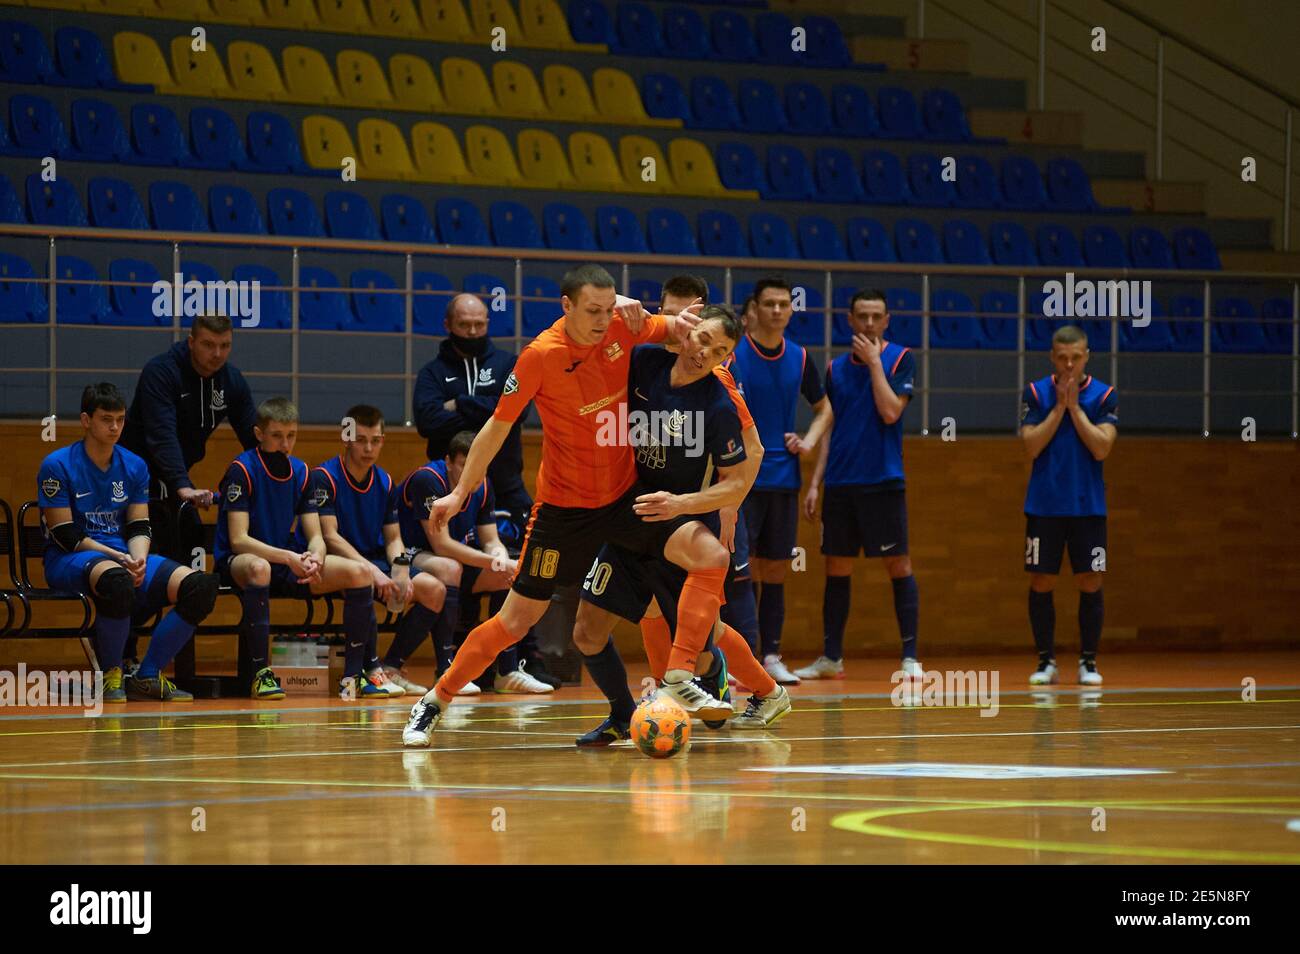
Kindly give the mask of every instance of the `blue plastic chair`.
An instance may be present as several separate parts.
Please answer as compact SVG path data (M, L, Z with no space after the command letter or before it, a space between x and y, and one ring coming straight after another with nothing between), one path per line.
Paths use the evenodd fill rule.
M151 85L121 83L115 77L109 57L97 35L93 31L71 26L63 26L55 32L55 60L60 84L76 87L143 92L148 93L154 91Z
M92 265L79 257L59 255L56 263L58 282L56 286L57 320L60 324L87 325L101 323L108 318L109 308L99 274Z
M715 76L701 76L693 78L690 85L690 126L694 128L731 131L743 126L735 98L727 81Z
M899 261L907 263L936 263L943 261L937 237L932 227L924 221L910 218L898 219L895 225L895 244Z
M24 258L0 251L0 324L44 323L49 311L47 293L36 281L32 267Z
M597 234L601 248L607 251L634 254L644 254L649 252L644 234L637 216L632 210L619 206L608 205L599 207L596 211Z
M1032 160L1021 156L1011 156L1002 160L1000 173L1001 187L1004 207L1019 210L1040 210L1046 205L1046 196L1041 175L1037 166Z
M808 83L796 82L787 84L784 91L785 111L787 118L787 125L790 132L806 135L825 135L831 127L830 111L825 96L818 87Z
M960 208L996 209L1002 204L997 174L990 162L982 156L964 155L957 157L957 178L954 205Z
M1193 227L1178 229L1173 235L1173 242L1178 268L1196 270L1221 270L1221 264L1214 242L1206 232L1201 229Z
M711 14L709 24L713 49L717 59L735 62L752 62L758 59L759 49L745 15L736 12L723 10Z
M208 201L211 224L213 232L266 235L266 226L256 201L247 190L234 186L220 185L210 188L208 195Z
M1054 223L1046 223L1037 230L1038 257L1041 265L1057 267L1082 267L1084 263L1082 252L1074 232L1065 226Z
M668 119L675 118L682 119L687 126L696 125L692 120L691 110L681 85L674 75L663 73L647 73L642 79L641 86L642 104L647 114L653 118Z
M34 157L69 157L71 147L62 118L51 102L42 96L22 93L9 97L9 118L11 135L9 152L14 155Z
M987 291L979 299L980 314L978 347L987 350L1015 350L1017 346L1017 296L1009 292L997 291Z
M1030 351L1051 351L1051 339L1057 329L1068 322L1062 319L1047 318L1044 312L1045 294L1038 292L1029 295L1025 325L1025 348Z
M131 108L131 138L139 163L144 165L165 166L181 166L191 164L191 156L179 123L175 115L169 108L153 102L139 102Z
M848 250L852 260L868 262L893 262L897 260L892 240L888 232L881 223L873 219L862 217L854 217L847 222Z
M753 29L757 43L759 60L764 63L791 66L800 64L805 54L795 52L792 48L793 22L787 17L778 13L762 13L755 18Z
M1215 302L1212 324L1212 350L1236 354L1250 354L1263 353L1266 349L1266 342L1263 330L1257 319L1258 315L1254 306L1249 300L1237 297L1225 297Z
M364 241L381 241L379 228L370 204L364 196L347 190L333 190L324 196L325 224L329 235L334 238Z
M323 238L325 234L319 213L313 200L305 193L297 189L285 188L276 188L267 193L267 205L271 234Z
M882 150L870 150L864 156L862 183L863 182L865 200L872 203L896 205L907 204L911 198L901 163L895 154Z
M766 151L766 168L767 190L761 194L766 199L786 201L801 201L811 198L816 191L806 158L799 148L782 145L772 145Z
M992 261L999 266L1031 266L1039 263L1034 247L1023 225L1015 221L998 221L991 225L989 235Z
M728 189L765 192L768 187L757 157L752 147L745 142L720 142L715 149L715 163L721 183Z
M877 94L880 131L882 137L892 139L922 139L923 135L920 113L915 98L909 90L897 87L881 87Z
M887 340L909 348L919 348L922 343L922 329L920 312L922 305L920 294L910 289L892 288L886 290L887 307L890 314L890 323L885 336Z
M443 242L454 245L486 246L491 244L486 226L478 209L474 204L465 200L453 198L441 198L435 203L434 214L438 234Z
M697 224L700 250L705 256L749 257L748 243L744 239L739 224L734 217L725 212L717 210L708 210L698 215Z
M879 134L879 124L874 106L868 93L864 88L850 84L839 84L833 88L831 98L831 115L832 129L836 135L864 138L876 138Z
M804 258L812 260L845 261L848 257L836 225L828 219L818 216L806 216L798 218L797 229L800 249Z
M560 315L560 303L561 290L557 283L546 277L525 275L523 281L523 292L526 298L538 299L523 303L523 331L526 336L534 337L552 325Z
M1135 227L1129 231L1129 247L1131 260L1135 268L1173 268L1174 264L1171 246L1163 234L1159 230L1147 227Z
M969 296L962 292L949 289L939 289L934 292L931 304L931 327L930 346L941 349L975 349L980 335L974 306Z
M827 16L808 16L803 19L802 25L806 32L807 49L806 56L812 65L827 68L846 68L852 66L852 57L842 33L836 21Z
M567 11L570 32L574 40L579 43L615 45L614 28L607 9L600 0L569 0Z
M92 161L132 163L135 159L128 135L115 108L110 104L99 99L76 99L71 105L72 134L76 157Z
M27 218L23 208L23 204L8 177L0 173L0 222L19 224L27 224Z
M548 203L543 209L543 230L547 248L581 251L596 251L597 247L588 221L584 213L575 206L565 203Z
M414 291L412 307L412 326L416 333L439 336L446 334L445 323L446 307L456 291L448 277L440 273L425 271L413 271L412 276L412 286ZM488 336L513 336L513 312L510 313L509 326L505 326L502 318L506 313L489 310Z
M353 272L350 277L352 311L356 321L357 330L388 333L399 333L405 331L405 316L403 296L394 293L397 288L396 282L384 272L373 269L361 269Z
M288 329L292 327L291 292L274 289L281 288L286 284L275 271L261 264L246 263L236 266L232 273L232 280L241 283L258 282L258 328L267 329Z
M769 213L754 213L749 220L750 243L755 257L764 258L799 258L799 253L788 224L779 216Z
M57 76L50 51L40 30L30 24L15 20L0 21L0 83L42 84L57 82Z
M1155 352L1167 352L1173 349L1172 323L1164 319L1165 311L1158 299L1152 299L1152 319L1150 324L1144 327L1135 327L1131 321L1122 322L1120 326L1120 351Z
M617 54L655 57L664 55L665 49L658 18L647 4L628 2L619 2L616 9L615 38L611 51Z
M629 295L642 303L647 310L656 310L660 302L659 298L661 291L660 283L647 279L632 279L629 283Z
M206 106L193 108L189 115L190 140L193 157L192 165L199 168L227 171L232 170L243 171L249 169L249 162L242 138L234 121L224 110Z
M957 95L950 90L937 88L923 91L921 109L927 138L951 142L968 142L972 137L961 103Z
M764 80L751 78L741 80L738 90L738 102L743 130L750 133L776 133L786 131L786 117L782 108L781 101L772 85Z
M683 5L673 5L663 10L663 32L666 50L674 59L702 60L709 58L712 52L705 22L697 11Z
M26 180L27 205L33 224L56 226L88 226L87 216L76 188L64 178L44 183L39 173L31 173Z
M286 118L276 113L264 111L255 111L248 114L246 122L246 138L249 170L272 173L307 173L308 169L303 159L296 131Z
M153 284L162 280L158 269L149 262L135 259L116 259L109 264L110 294L111 309L106 317L108 324L137 327L154 327L171 323L171 317L155 316Z
M315 266L302 266L299 272L299 325L301 329L334 331L350 329L353 323L344 291L335 275L327 269Z
M1260 308L1261 328L1265 342L1264 351L1270 354L1291 354L1294 335L1292 301L1286 298L1271 298L1263 301Z
M943 245L947 261L954 264L985 265L991 264L991 259L984 241L984 237L979 228L969 221L958 219L948 219L943 226Z
M149 205L154 228L161 231L180 231L209 232L208 218L205 210L189 186L182 182L154 181L149 188Z
M408 195L393 193L384 196L381 200L381 219L384 237L390 241L408 243L436 243L438 239L423 203Z
M664 208L653 208L648 214L648 233L650 250L655 254L699 255L699 249L696 243L692 226L683 214L674 209Z
M864 200L864 192L853 157L846 150L831 148L823 148L816 151L814 155L814 168L817 197L823 201L843 203L856 203Z
M1077 161L1067 158L1058 158L1049 161L1046 168L1047 192L1047 207L1053 211L1076 212L1091 212L1097 210L1097 204L1093 196L1088 176Z
M489 208L489 218L493 242L497 246L516 248L542 248L541 232L534 216L528 208L517 202L501 200L493 203Z
M928 153L911 153L908 158L908 180L912 204L920 206L935 207L949 207L955 203L956 192L954 183L943 178L941 161L938 156Z
M1129 265L1128 259L1123 240L1115 230L1105 226L1093 225L1085 228L1083 232L1083 250L1086 263L1091 267L1125 268Z
M1203 353L1204 337L1204 304L1201 296L1174 296L1170 302L1170 314L1172 319L1170 327L1171 337L1170 351L1181 353Z
M150 226L142 202L132 186L124 180L106 177L97 177L90 180L88 187L89 224L95 227L137 230L148 230Z

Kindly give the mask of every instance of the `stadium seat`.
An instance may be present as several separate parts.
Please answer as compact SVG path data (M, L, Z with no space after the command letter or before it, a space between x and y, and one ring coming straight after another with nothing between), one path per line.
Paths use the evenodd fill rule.
M813 197L817 190L813 183L812 175L802 150L796 147L781 145L768 146L766 157L766 171L767 189L761 193L764 199L783 201L803 201ZM847 187L851 184L843 179L833 184Z
M423 25L417 12L413 0L369 0L370 17L376 31L383 35L403 38L420 37L424 31Z
M852 331L848 323L847 316L850 309L852 297L857 290L856 285L841 285L833 289L832 335L831 342L832 346L841 347L851 345Z
M586 80L579 71L570 66L559 64L550 64L543 69L542 84L548 110L552 118L572 122L591 122L597 119L596 107Z
M910 91L899 87L882 87L877 91L880 137L892 139L924 139L920 113L914 97Z
M457 112L478 116L489 116L498 114L498 109L488 79L481 66L473 60L459 57L446 57L441 64L442 93L448 105Z
M712 54L708 31L704 21L698 12L688 6L679 4L663 9L663 36L666 50L671 52L672 58L684 60L708 60Z
M467 162L470 173L476 183L517 187L525 184L508 139L495 125L476 125L468 128L465 133Z
M703 255L722 257L749 257L749 249L736 219L728 213L716 210L708 210L698 215L697 224L700 249Z
M52 56L41 31L31 24L16 20L0 21L0 83L41 84L57 81L57 77Z
M470 19L461 0L420 0L420 11L425 37L444 43L467 43L487 39L475 35Z
M543 209L543 230L547 248L581 251L595 251L597 247L589 224L584 213L574 206L564 203L548 203Z
M947 349L973 349L977 347L980 334L974 306L969 296L959 290L939 289L933 293L931 308L931 325L930 344L932 348Z
M1264 338L1264 352L1272 354L1292 354L1294 332L1292 302L1286 298L1271 298L1263 301L1260 308L1261 328Z
M249 112L246 122L247 144L249 159L248 168L253 171L287 173L300 173L306 171L296 133L287 119L279 114L262 111Z
M1058 158L1048 161L1046 169L1047 191L1047 207L1053 211L1074 212L1091 212L1097 209L1087 174L1075 159Z
M1173 323L1165 319L1165 312L1159 300L1152 297L1152 320L1149 325L1139 328L1129 321L1120 324L1120 351L1157 352L1167 352L1173 349Z
M363 50L347 49L338 52L335 58L337 83L345 105L362 108L392 108L394 98L382 66L372 54Z
M426 121L417 123L411 128L411 140L415 168L414 179L420 182L445 184L471 181L473 177L468 168L458 139L454 131L440 123Z
M700 255L690 223L682 213L674 209L662 208L653 208L648 215L648 233L650 250L655 254Z
M645 236L636 213L629 209L620 206L606 205L598 208L595 213L596 225L596 232L601 248L606 251L633 254L645 254L649 252L646 242Z
M499 28L504 31L505 36L519 46L531 46L527 39L511 4L508 0L466 0L474 33L478 37L490 38L494 29Z
M971 208L994 209L1002 205L997 174L990 162L982 156L970 155L957 156L957 178L954 205L960 208Z
M116 74L120 81L131 84L149 86L158 94L171 94L177 92L171 73L155 40L144 34L132 31L120 31L113 36L114 61Z
M344 124L331 116L313 114L302 118L302 136L304 156L309 167L321 170L329 170L335 175L341 173L343 160L347 158L358 159L358 152L350 133ZM360 162L356 174L361 175Z
M990 240L991 256L995 264L1003 266L1030 266L1038 264L1038 258L1028 234L1019 222L1011 221L999 221L990 226Z
M1047 204L1041 175L1037 166L1032 160L1022 156L1010 156L1002 160L1000 174L1003 205L1007 208L1026 211L1042 209Z
M400 53L392 55L389 61L389 76L395 104L407 110L423 112L444 112L448 111L440 86L431 66L424 58L409 54Z
M1086 226L1083 232L1083 250L1086 263L1091 267L1126 268L1129 264L1123 241L1117 232L1107 226Z
M264 11L267 25L285 29L299 30L304 29L314 30L320 28L320 21L313 0L269 0L265 4Z
M921 299L918 293L909 289L891 288L886 290L887 307L890 314L890 326L886 333L887 340L909 348L920 348L922 343Z
M799 218L797 224L798 239L803 258L812 260L843 261L847 260L847 255L836 225L828 219L818 216L805 216Z
M393 279L382 271L371 269L360 269L353 272L350 277L352 311L356 321L356 330L373 332L398 333L405 331L405 310L403 294L396 294L397 286Z
M327 269L314 266L302 266L299 271L299 328L311 330L344 330L352 326L352 320L344 293L336 276Z
M9 120L11 136L8 152L13 155L41 158L51 156L70 159L71 147L62 118L51 102L42 96L22 93L9 97Z
M0 251L0 324L40 323L45 321L48 311L48 299L46 290L37 283L33 269L26 259Z
M197 282L205 285L211 282L221 281L221 277L216 269L207 264L193 261L181 260L182 283Z
M610 52L619 55L659 57L664 54L664 44L658 18L649 6L643 3L621 2L617 5L613 45Z
M792 312L785 334L797 343L806 347L822 347L825 343L825 301L822 292L817 288L810 285L801 285L793 289L796 295L801 293L803 298L803 308Z
M846 68L852 65L852 57L839 26L832 18L825 16L806 16L802 24L806 32L806 55L812 65L828 68Z
M394 193L383 196L380 204L382 225L384 237L390 241L408 243L436 243L438 238L423 204L417 199L407 195Z
M1214 351L1237 354L1262 353L1266 348L1266 340L1254 306L1248 299L1237 297L1226 297L1215 301L1212 325L1212 347Z
M517 202L502 200L492 203L489 209L489 219L493 243L498 246L513 248L543 248L541 233L536 219L528 208Z
M677 118L656 119L647 114L641 101L641 95L634 80L624 71L603 66L593 72L591 86L598 118L609 123L625 125L679 127L683 123Z
M333 190L326 194L323 201L326 228L329 236L333 238L366 241L381 241L381 236L371 206L364 196L345 190Z
M277 188L269 191L267 195L267 207L271 234L323 238L325 234L319 213L312 199L305 193L299 190L288 188Z
M912 204L930 207L949 207L955 203L956 193L954 182L943 179L941 159L937 156L929 153L911 153L908 158L908 180Z
M872 203L896 205L909 203L910 194L900 161L894 153L883 150L870 150L864 156L862 180L865 200Z
M108 323L115 325L149 327L172 323L171 319L154 315L153 308L155 296L151 286L162 279L158 269L148 262L135 259L116 259L109 264L109 271L111 308Z
M597 43L615 46L615 37L613 23L602 0L569 0L568 9L568 22L574 41L581 43Z
M786 118L782 108L781 101L772 85L763 79L741 79L739 86L738 102L742 123L742 127L746 132L758 134L783 132L786 128Z
M645 136L628 135L620 137L618 145L618 159L622 179L628 191L647 193L674 193L679 191L672 177L670 165L655 141Z
M223 23L245 25L260 25L266 17L266 10L261 0L209 0L213 17Z
M1026 309L1025 332L1025 348L1029 351L1050 351L1052 337L1057 329L1065 324L1066 320L1046 318L1044 312L1044 303L1046 296L1040 292L1035 292L1029 296Z
M744 15L737 12L723 10L714 12L710 15L709 28L713 49L718 59L734 62L754 62L758 57L758 47L748 21ZM790 42L787 37L786 47Z
M174 113L164 105L146 102L135 103L131 110L131 135L138 162L145 165L170 166L189 165L192 160L179 123Z
M578 186L584 190L600 192L604 191L625 192L630 187L624 181L617 159L609 142L601 135L589 132L574 132L568 138L569 161Z
M1170 315L1171 351L1183 353L1202 353L1204 344L1204 303L1201 295L1182 295L1173 297L1170 302Z
M73 142L76 156L93 161L129 163L134 161L133 151L126 131L115 108L109 103L96 99L77 99L72 104L71 109Z
M1016 294L1002 291L987 291L979 298L979 308L980 312L978 341L980 349L993 350L1016 350L1018 346L1018 335L1017 320L1018 302Z
M817 197L823 201L842 203L855 203L863 201L864 193L853 158L846 150L834 148L823 148L816 151L814 155L814 165Z
M545 277L533 275L524 275L522 293L527 300L523 301L522 316L523 333L527 337L534 337L552 325L559 317L559 308L558 303L561 291L557 283Z
M88 226L87 217L77 190L67 179L60 178L49 182L42 181L41 173L32 173L26 177L26 197L32 224L55 226Z
M838 84L833 88L831 96L831 119L833 132L837 135L861 138L876 138L879 134L879 125L874 106L867 91L859 86L848 84Z
M557 137L548 131L540 129L524 129L518 134L516 142L516 153L524 180L529 185L536 188L553 189L574 189L578 188L563 147Z
M90 179L88 186L89 223L93 227L139 230L146 231L151 227L139 197L129 183L116 178L98 177Z
M1082 252L1075 234L1071 229L1052 223L1041 225L1037 231L1038 260L1041 265L1055 267L1082 267L1084 263Z
M991 261L982 233L978 227L969 221L958 219L947 219L942 227L945 256L949 263L971 265L989 265Z
M115 78L106 50L96 33L79 27L62 26L55 33L55 56L59 74L66 84L77 87L152 92L151 86L121 83Z
M852 260L866 262L895 262L897 258L889 233L881 223L873 219L862 217L854 217L847 222L848 250Z
M209 98L230 98L232 91L224 65L215 46L209 42L201 52L193 49L193 39L188 32L173 39L171 45L172 66L178 93Z
M266 234L266 226L256 201L248 191L236 186L218 185L210 188L208 194L209 213L212 230L216 232L247 234Z
M1206 232L1199 228L1187 227L1174 231L1173 242L1178 268L1205 271L1221 269L1221 263L1214 242Z
M799 254L794 238L786 221L779 216L769 213L754 213L749 220L749 228L750 244L755 257L764 258L798 258Z
M641 96L644 110L651 118L662 119L678 119L688 126L698 126L690 117L691 111L680 82L671 74L650 72L643 75L641 85Z
M629 281L628 295L641 302L647 310L655 310L660 303L659 299L662 288L658 282L647 279L633 279Z
M492 67L492 82L494 97L501 115L518 118L541 119L549 115L546 104L534 73L526 64L510 61L498 61Z
M232 273L232 279L236 282L250 284L255 281L259 283L259 323L257 327L264 329L288 329L292 327L291 292L281 290L286 284L275 271L263 265L250 263L236 266Z
M1172 248L1162 232L1156 229L1145 227L1136 227L1129 231L1129 246L1130 258L1134 267L1142 269L1165 269L1174 267Z
M399 127L385 119L369 117L360 121L357 127L358 177L367 180L412 180L417 178L417 173L408 150L406 138Z
M249 164L243 141L232 118L223 110L206 106L192 108L189 115L190 140L193 156L192 165L201 168L223 171L248 169Z
M27 219L22 202L8 177L0 173L0 222L19 224L27 224Z
M809 83L795 82L786 85L784 91L785 114L787 118L787 127L790 132L806 135L826 135L831 127L829 107L825 97L819 88Z
M741 128L742 123L737 105L729 85L724 79L714 76L698 76L691 80L690 90L689 125L695 128L730 131ZM676 79L666 74L656 74L664 76L665 80L676 83Z
M78 257L59 255L56 262L58 284L56 286L57 322L61 324L94 324L107 321L110 311L99 274L90 263Z
M729 305L730 304L739 309L753 292L756 283L751 281L747 282L733 282ZM709 300L720 300L720 296L715 296L711 294Z
M416 333L441 336L446 333L445 322L446 307L455 290L450 280L440 273L424 271L414 271L412 275L412 326ZM513 333L513 322L508 330L494 324L497 320L498 312L489 312L489 323L488 334L494 337Z
M895 245L900 263L937 263L943 260L937 237L929 224L921 220L909 218L902 218L895 223Z
M723 142L718 144L715 153L716 167L722 184L725 188L733 190L749 190L765 192L767 185L756 155L749 144L741 142Z
M486 226L478 209L473 203L462 199L452 198L442 198L435 203L434 211L437 231L443 242L454 245L486 246L491 244Z
M760 61L766 63L793 66L803 62L803 54L792 50L793 24L789 18L780 13L762 13L755 18L753 27ZM742 26L748 28L742 16L736 16Z
M921 110L924 122L924 128L927 138L951 142L962 142L970 140L972 136L959 99L954 93L947 89L927 89L922 95Z
M315 105L344 105L342 94L339 90L328 62L319 50L300 45L290 45L282 50L283 79L290 101Z
M686 195L707 196L727 195L727 191L720 180L712 155L706 145L694 139L680 137L669 141L668 152L669 169L672 181L679 192ZM748 198L758 199L757 191ZM743 196L732 195L738 199Z
M566 15L556 0L519 0L519 19L524 28L524 36L529 45L534 47L557 50L574 49L576 44L571 32ZM606 44L604 40L598 42L602 45ZM593 50L590 52L606 52ZM507 0L498 0L503 3Z
M367 35L375 32L366 8L366 0L320 0L317 5L320 18L320 26L328 31L353 35Z

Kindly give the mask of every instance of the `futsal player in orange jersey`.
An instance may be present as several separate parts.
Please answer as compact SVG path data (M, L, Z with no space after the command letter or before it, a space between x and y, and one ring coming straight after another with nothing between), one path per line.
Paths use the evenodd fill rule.
M701 719L726 719L732 709L691 682L698 655L703 650L717 616L730 553L702 522L683 515L667 520L645 520L633 509L642 494L626 429L608 427L609 413L625 421L630 353L637 344L684 339L698 320L692 313L642 317L639 306L630 309L629 321L615 313L619 303L613 278L601 266L587 265L572 269L562 280L562 317L526 346L518 359L493 416L477 435L456 488L436 502L430 518L436 528L460 510L469 489L478 485L514 421L531 400L536 404L543 430L542 460L537 477L537 492L511 592L498 613L470 632L449 668L431 691L413 706L402 740L409 747L429 746L433 730L462 685L484 670L501 650L513 644L544 615L556 586L579 584L603 543L611 539L636 552L660 554L688 572L678 603L676 635L661 692Z

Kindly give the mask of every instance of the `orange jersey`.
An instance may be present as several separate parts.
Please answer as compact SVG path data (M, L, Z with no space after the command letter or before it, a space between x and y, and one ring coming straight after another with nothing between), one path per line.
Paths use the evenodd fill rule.
M531 400L535 403L543 428L542 461L538 471L536 500L556 506L596 508L612 503L632 486L636 478L634 454L626 439L603 443L597 439L606 418L602 410L626 419L619 406L626 404L631 351L637 344L661 342L667 335L667 323L662 316L648 316L640 335L634 335L618 317L610 324L600 344L580 346L565 332L566 319L562 317L525 346L506 382L493 417L508 422L516 421Z
M724 384L735 406L741 424L742 432L754 426L754 421L745 401L729 369L731 361L729 357L724 363L714 368L714 373Z

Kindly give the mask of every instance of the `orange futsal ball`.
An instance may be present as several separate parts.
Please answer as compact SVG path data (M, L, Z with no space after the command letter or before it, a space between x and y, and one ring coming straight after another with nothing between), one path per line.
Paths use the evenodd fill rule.
M678 703L670 699L653 698L640 705L633 715L630 726L632 739L639 750L648 757L660 759L672 757L684 749L689 743L691 723L689 715Z

